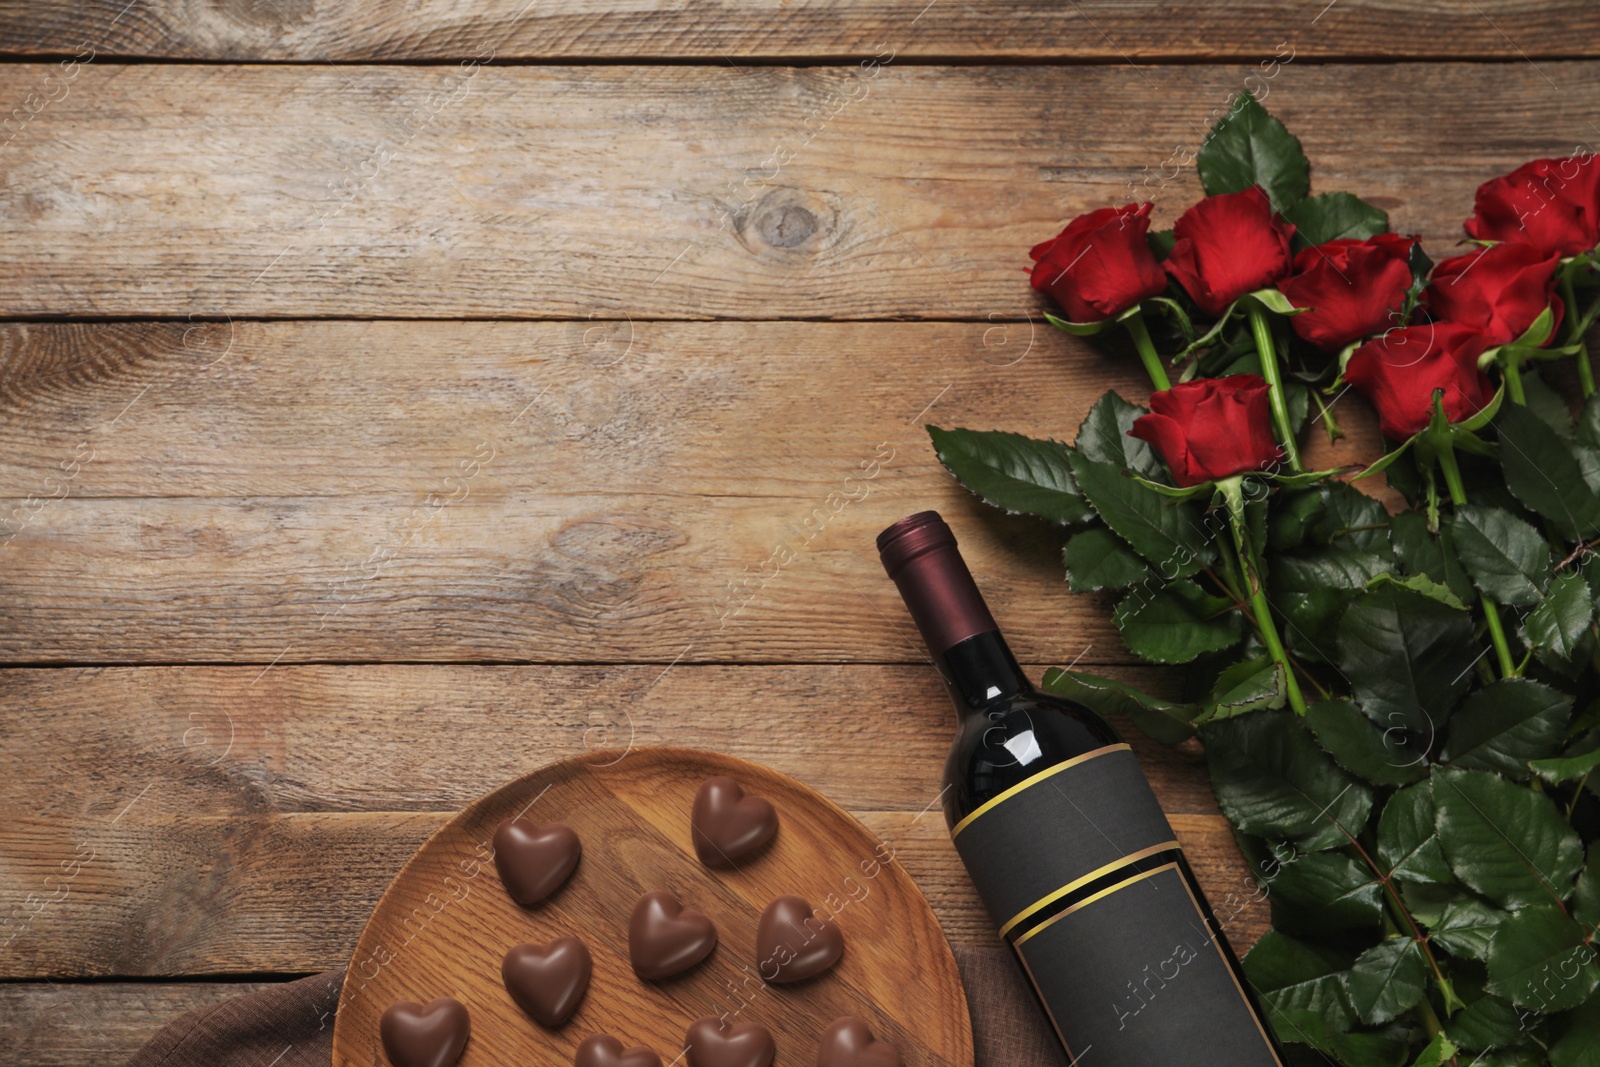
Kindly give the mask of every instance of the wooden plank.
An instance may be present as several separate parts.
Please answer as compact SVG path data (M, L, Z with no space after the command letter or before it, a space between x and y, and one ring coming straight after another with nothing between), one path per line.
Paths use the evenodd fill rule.
M468 800L539 765L632 735L634 743L702 746L757 760L800 779L849 808L888 843L929 897L948 935L957 943L985 943L992 935L933 805L952 720L939 684L925 667L709 667L547 668L399 666L277 666L263 675L253 667L6 671L0 674L7 774L0 782L0 810L41 812L0 824L1 976L132 975L313 971L339 964L384 886L423 839ZM1197 752L1153 744L1122 723L1216 906L1248 944L1264 929L1260 905L1245 906L1243 863L1216 808ZM1122 676L1158 689L1161 680L1147 672Z
M314 62L472 57L492 48L499 58L698 58L720 62L751 57L869 57L889 43L901 58L1069 59L1116 61L1271 56L1282 41L1292 42L1300 56L1324 58L1388 56L1510 58L1592 54L1600 22L1592 5L1566 0L1445 0L1400 6L1360 0L1331 4L1267 0L1053 4L1045 0L1025 0L999 11L913 0L882 0L858 4L818 2L780 7L750 2L727 2L683 8L608 4L587 0L475 0L415 0L399 15L370 4L316 5L309 0L233 0L197 7L175 0L83 0L46 6L13 0L0 5L0 52L76 54L87 41L98 55Z
M269 982L207 981L172 983L137 982L85 983L40 981L0 983L0 1018L5 1020L6 1060L13 1067L79 1067L86 1063L120 1063L142 1046L161 1028L185 1012L265 989Z
M555 760L599 749L668 745L708 748L759 762L792 775L849 809L920 811L935 803L956 719L932 667L827 666L781 667L676 666L528 667L279 665L271 668L130 668L0 671L0 748L11 769L0 780L0 809L107 826L119 816L161 824L190 815L213 817L349 811L456 810L492 788ZM1122 722L1168 811L1203 814L1217 812L1198 752L1153 743ZM1108 672L1154 691L1170 693L1173 678L1147 669Z
M0 314L42 316L286 316L654 318L1020 318L1038 306L1021 273L1028 248L1079 212L1137 195L1158 198L1157 221L1170 222L1198 193L1192 169L1183 165L1254 67L888 66L869 78L854 67L601 66L557 67L252 67L92 63L78 68L70 90L13 128L0 200L0 234L8 259ZM1284 65L1271 84L1269 107L1303 139L1322 191L1349 189L1388 209L1397 230L1422 233L1440 254L1459 239L1475 186L1530 157L1562 152L1595 139L1586 103L1600 88L1600 63L1519 61L1487 68L1476 64ZM35 100L55 66L23 63L0 68L0 100Z
M374 904L411 853L452 815L446 812L328 813L187 818L163 824L96 824L64 819L10 819L2 835L6 847L0 865L0 911L14 917L3 936L10 941L0 962L0 978L158 976L314 971L344 965ZM870 830L897 850L896 860L915 878L953 944L990 944L995 936L937 815L920 819L912 812L854 812ZM1265 906L1249 899L1244 866L1222 816L1172 814L1171 819L1214 906L1227 917L1226 931L1242 951L1265 930Z
M0 603L0 657L14 663L364 660L587 661L925 661L907 616L876 559L873 536L893 519L932 506L945 512L1020 657L1040 662L1126 662L1106 597L1072 597L1062 580L1060 533L1036 520L1007 517L965 493L939 466L920 423L991 428L1068 438L1105 388L1136 399L1147 391L1132 355L1107 356L1042 324L636 323L608 336L591 323L296 323L3 325L0 335L0 553L7 577ZM1349 438L1310 457L1318 466L1369 461L1379 447L1371 417L1352 400L1340 407Z

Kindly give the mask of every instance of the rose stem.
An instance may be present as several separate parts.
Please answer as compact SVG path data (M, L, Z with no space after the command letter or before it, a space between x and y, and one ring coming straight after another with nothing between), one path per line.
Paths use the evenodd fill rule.
M1501 363L1508 395L1513 402L1520 406L1526 406L1526 398L1521 373L1521 357L1513 350L1509 356Z
M1165 391L1171 388L1170 380L1150 337L1142 318L1142 313L1136 313L1125 321L1125 325L1134 342L1148 374L1157 391Z
M1269 325L1263 312L1259 308L1253 307L1249 310L1250 323L1257 349L1263 376L1270 386L1269 399L1274 420L1291 469L1296 472L1303 471L1296 439L1291 428L1284 391L1278 368L1276 348Z
M1517 674L1495 601L1487 595L1479 593L1488 630L1495 649L1502 677L1511 677ZM1453 447L1447 436L1434 448L1447 485L1452 504L1458 507L1467 504L1467 497Z
M1237 475L1217 481L1225 499L1236 549L1258 632L1271 657L1283 669L1288 702L1297 715L1303 716L1308 709L1296 675L1283 646L1265 594L1262 567L1249 537L1241 477Z
M1561 284L1563 299L1570 333L1569 342L1577 342L1576 365L1577 373L1583 397L1587 398L1595 392L1595 384L1584 334L1592 319L1594 309L1580 320L1576 312L1577 304L1573 282L1569 273L1564 272Z

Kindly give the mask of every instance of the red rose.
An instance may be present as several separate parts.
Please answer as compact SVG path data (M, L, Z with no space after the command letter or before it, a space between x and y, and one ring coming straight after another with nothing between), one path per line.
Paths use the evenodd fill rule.
M1408 259L1416 238L1382 233L1365 240L1339 239L1299 252L1294 259L1294 274L1277 286L1294 306L1309 309L1288 319L1296 334L1325 351L1334 352L1357 340L1400 324L1397 319L1413 279Z
M1282 454L1271 427L1267 382L1260 375L1242 374L1213 379L1196 379L1150 395L1151 413L1136 419L1129 434L1152 444L1163 457L1177 485L1183 487L1262 468L1280 459Z
M1450 422L1460 421L1482 409L1494 395L1491 384L1476 362L1491 342L1480 331L1457 323L1431 323L1394 330L1364 344L1350 358L1344 376L1376 409L1383 434L1393 440L1403 440L1429 425L1435 390L1443 390L1443 409Z
M1216 195L1201 200L1182 215L1174 226L1175 243L1164 265L1168 273L1181 284L1197 305L1208 314L1217 315L1241 295L1270 286L1288 273L1291 265L1290 242L1295 229L1276 215L1264 191L1257 186L1237 193Z
M1501 177L1490 180L1477 189L1473 215L1465 224L1466 233L1478 240L1513 241L1529 244L1548 254L1573 255L1593 249L1600 241L1600 166L1592 153L1560 159L1536 159Z
M1147 242L1151 203L1096 210L1073 220L1058 236L1034 246L1029 254L1037 263L1031 270L1032 288L1049 293L1066 312L1071 322L1096 322L1111 318L1144 299L1165 291L1167 279Z
M1500 244L1442 261L1436 266L1423 298L1436 318L1473 327L1487 334L1490 345L1507 343L1521 337L1552 302L1554 275L1561 257L1521 242ZM1557 316L1561 310L1560 302L1555 302Z

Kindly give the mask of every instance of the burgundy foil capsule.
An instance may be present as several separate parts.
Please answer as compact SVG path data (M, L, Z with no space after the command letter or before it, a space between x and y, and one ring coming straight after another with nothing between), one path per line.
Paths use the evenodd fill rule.
M889 526L877 536L877 544L881 560L890 578L896 583L932 655L936 660L954 645L977 634L999 630L957 548L955 535L936 511L915 513Z

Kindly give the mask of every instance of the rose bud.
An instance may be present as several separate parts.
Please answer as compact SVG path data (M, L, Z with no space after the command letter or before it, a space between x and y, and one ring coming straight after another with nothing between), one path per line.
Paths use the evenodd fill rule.
M1478 357L1491 345L1487 337L1476 329L1456 323L1431 323L1394 330L1366 343L1350 357L1344 379L1365 396L1376 410L1383 435L1398 442L1429 426L1435 390L1443 390L1443 412L1451 422L1461 421L1482 409L1494 395L1489 379L1478 367Z
M1476 192L1473 216L1466 221L1465 230L1472 238L1488 241L1512 241L1528 244L1545 253L1563 256L1575 255L1593 249L1600 241L1600 164L1592 154L1555 159L1532 160L1508 174L1483 183Z
M1424 292L1424 300L1436 318L1473 327L1485 333L1491 345L1503 344L1520 338L1552 302L1555 272L1561 257L1522 243L1505 243L1442 261L1435 267L1430 284ZM1561 302L1555 301L1556 316L1561 314Z
M1085 323L1105 320L1166 289L1166 277L1147 242L1151 203L1096 210L1072 220L1059 235L1032 248L1029 255L1037 262L1031 269L1032 288L1047 293L1062 307L1070 321Z
M1398 318L1413 280L1408 258L1416 238L1382 233L1365 240L1338 239L1299 252L1293 261L1294 274L1277 286L1295 307L1308 309L1288 320L1297 334L1325 352L1335 352L1354 342L1400 324Z
M1264 191L1257 185L1241 192L1208 197L1193 205L1174 225L1175 244L1163 266L1204 312L1216 316L1241 295L1273 285L1288 273L1291 266L1290 243L1295 228L1276 215Z
M1244 374L1212 379L1196 379L1150 395L1150 413L1136 419L1128 434L1152 444L1166 463L1177 486L1186 487L1269 466L1283 456L1272 431L1268 397L1269 385L1260 375Z

